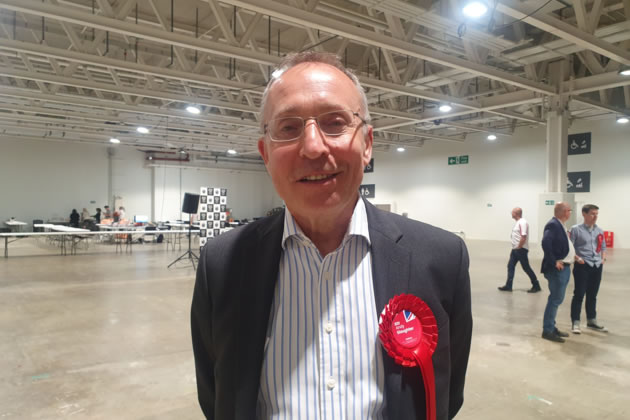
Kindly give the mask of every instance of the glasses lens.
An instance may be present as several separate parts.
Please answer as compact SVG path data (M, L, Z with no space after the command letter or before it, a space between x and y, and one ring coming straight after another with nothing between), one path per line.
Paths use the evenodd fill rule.
M330 112L320 115L317 119L320 128L325 134L333 136L343 135L352 123L353 116L353 112L342 110L344 111L336 111Z
M269 132L272 139L278 141L289 141L298 138L302 134L303 124L304 124L302 119L298 117L289 117L287 118L283 118L275 119L270 121L268 127Z

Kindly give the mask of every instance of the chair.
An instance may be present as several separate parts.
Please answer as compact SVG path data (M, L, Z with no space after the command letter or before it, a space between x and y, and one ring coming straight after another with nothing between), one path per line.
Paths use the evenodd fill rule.
M38 219L34 219L32 223L33 223L33 232L43 232L44 230L43 228L39 227L36 228L34 225L37 224L43 224L43 220Z
M157 232L157 227L155 226L146 226L145 228L145 232L152 232L152 233L145 233L142 238L143 238L143 241L146 242L144 239L147 236L149 236L153 242L154 239L155 241L156 235L156 233L153 233L153 232Z

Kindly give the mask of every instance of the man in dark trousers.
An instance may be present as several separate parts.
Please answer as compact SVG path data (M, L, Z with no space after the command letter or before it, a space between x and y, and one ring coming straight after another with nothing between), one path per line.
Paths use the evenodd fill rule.
M423 381L418 367L404 368L387 355L379 341L379 315L391 298L408 293L426 302L436 318L439 335L432 361L434 366L437 419L453 418L461 407L472 329L468 252L462 240L449 232L381 210L359 197L358 190L372 151L373 135L365 94L355 75L345 69L337 57L328 54L309 52L288 56L275 73L263 96L259 150L278 194L286 202L285 210L210 240L202 250L192 304L191 319L199 402L206 417L213 419L385 418L400 420L425 418L426 402Z
M532 286L527 293L536 293L541 291L540 284L529 263L528 254L529 225L526 220L522 217L522 209L516 206L511 213L512 217L516 222L512 230L511 237L512 248L507 268L507 280L505 285L497 287L501 291L506 291L511 292L515 271L516 265L519 261L521 266L530 279Z
M557 329L555 320L558 308L564 299L565 293L570 277L570 266L575 260L575 252L564 224L569 218L572 210L569 204L559 201L554 208L554 217L545 225L541 244L544 252L544 257L542 262L541 271L548 281L550 293L544 313L542 338L555 342L562 343L568 334Z
M585 307L587 318L587 327L600 332L608 332L607 328L600 324L597 320L596 301L602 277L603 266L606 259L606 245L603 231L597 224L599 207L592 204L583 205L582 212L584 223L575 225L571 228L570 237L573 244L578 258L573 270L575 284L571 307L572 333L581 334L580 317L583 299L586 294L586 302Z

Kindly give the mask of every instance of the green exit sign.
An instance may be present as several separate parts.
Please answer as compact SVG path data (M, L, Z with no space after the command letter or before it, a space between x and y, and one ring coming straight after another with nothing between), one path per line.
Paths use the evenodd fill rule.
M554 205L555 203L555 201L553 200L545 200L545 205Z
M469 163L469 155L462 155L460 156L454 156L448 157L448 165L467 164Z

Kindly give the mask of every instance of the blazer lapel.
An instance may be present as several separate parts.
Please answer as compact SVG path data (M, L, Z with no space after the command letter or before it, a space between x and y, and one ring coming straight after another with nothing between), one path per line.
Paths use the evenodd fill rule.
M403 235L396 225L389 218L385 217L369 202L365 201L371 244L373 283L376 307L379 314L391 298L399 294L408 292L409 287L410 251L398 244ZM385 394L388 414L390 419L402 418L400 411L400 400L402 384L402 367L396 364L392 358L382 348L385 376Z
M261 371L264 355L270 312L277 279L281 254L281 243L283 231L284 212L275 216L271 216L269 222L261 225L256 233L256 237L251 239L247 245L247 251L244 255L242 277L235 282L235 287L239 287L240 307L235 309L238 314L238 321L235 325L238 341L237 379L235 383L237 387L234 391L235 399L235 414L234 418L248 420L255 418L256 406L259 391Z

